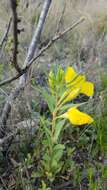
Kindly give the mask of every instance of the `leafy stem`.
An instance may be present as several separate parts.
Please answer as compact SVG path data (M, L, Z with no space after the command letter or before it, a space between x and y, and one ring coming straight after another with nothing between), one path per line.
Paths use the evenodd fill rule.
M56 121L58 117L58 115L57 117L58 112L63 104L62 100L61 102L60 100L62 99L59 99L59 101L57 101L55 108L53 112L52 119L52 141L54 144L54 135L55 131Z

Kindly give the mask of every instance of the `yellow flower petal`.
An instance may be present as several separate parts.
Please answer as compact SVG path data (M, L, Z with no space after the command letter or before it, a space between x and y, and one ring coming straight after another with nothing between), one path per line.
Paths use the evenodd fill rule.
M63 102L64 103L68 102L72 100L78 96L80 92L80 90L81 89L77 88L73 90L72 89L70 93L70 91L66 92L68 91L65 92L66 96L64 97L66 97Z
M76 79L75 77L75 80L69 84L75 88L82 88L82 86L84 83L86 79L85 75L78 75Z
M82 87L80 92L88 96L93 96L94 92L94 84L90 82L87 81L83 83Z
M85 113L80 111L75 107L71 108L65 113L60 117L69 119L70 122L74 125L80 125L89 124L93 122L94 121L92 117Z
M77 74L73 68L74 67L68 67L65 73L65 79L66 83L68 83L72 81L76 76Z
M78 74L72 67L68 67L65 73L65 82L69 84L66 86L70 87L68 86L74 86L75 84L75 87L80 87L80 86L86 79L84 75L78 75Z

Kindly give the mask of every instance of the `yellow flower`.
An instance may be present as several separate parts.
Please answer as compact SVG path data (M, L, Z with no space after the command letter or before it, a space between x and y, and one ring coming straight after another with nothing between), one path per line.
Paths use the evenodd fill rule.
M83 75L78 75L78 73L76 73L76 72L72 67L68 67L66 72L65 75L65 81L67 85L67 87L72 87L73 89L78 88L80 88L80 93L82 93L88 96L92 96L94 93L94 87L93 83L86 81L86 77Z
M60 116L61 118L65 118L69 119L70 122L74 125L80 125L89 124L93 122L94 121L92 117L85 113L80 111L75 107L71 107L73 108L70 108L67 112Z

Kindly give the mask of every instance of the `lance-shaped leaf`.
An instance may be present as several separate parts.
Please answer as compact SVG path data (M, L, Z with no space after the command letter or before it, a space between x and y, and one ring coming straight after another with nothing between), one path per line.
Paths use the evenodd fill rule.
M54 138L54 142L57 142L60 134L64 126L65 121L63 120L60 121L56 124Z

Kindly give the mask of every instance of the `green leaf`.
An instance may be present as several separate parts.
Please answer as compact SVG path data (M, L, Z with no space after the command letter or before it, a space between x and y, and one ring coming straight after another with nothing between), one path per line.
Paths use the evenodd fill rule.
M56 124L54 138L54 142L57 142L60 134L64 125L65 121L66 120L62 120L60 121Z
M66 147L62 144L58 144L54 146L53 150L55 151L60 149L64 149Z
M51 188L47 187L44 181L42 181L42 187L37 190L51 190Z
M62 111L64 111L70 108L75 107L80 107L82 105L86 104L88 102L84 102L84 103L75 104L71 103L66 104L59 109Z
M58 162L54 159L52 159L51 166L52 169L56 169L58 166Z
M41 92L44 99L48 105L49 109L50 109L51 113L53 113L55 106L55 100L54 96L51 95L48 91L49 90L47 90L43 88L42 87L42 91Z
M50 166L49 162L47 162L44 160L41 161L42 165L42 166L45 170L46 171L50 171Z
M50 155L49 155L46 153L45 152L44 159L44 160L48 162L49 164L50 160Z
M65 146L61 144L57 144L57 146L56 144L53 150L52 157L53 160L59 161L62 156L64 148L65 148Z
M48 141L48 144L50 147L52 142L51 141L51 132L48 128L48 127L43 126L44 130L45 133Z

